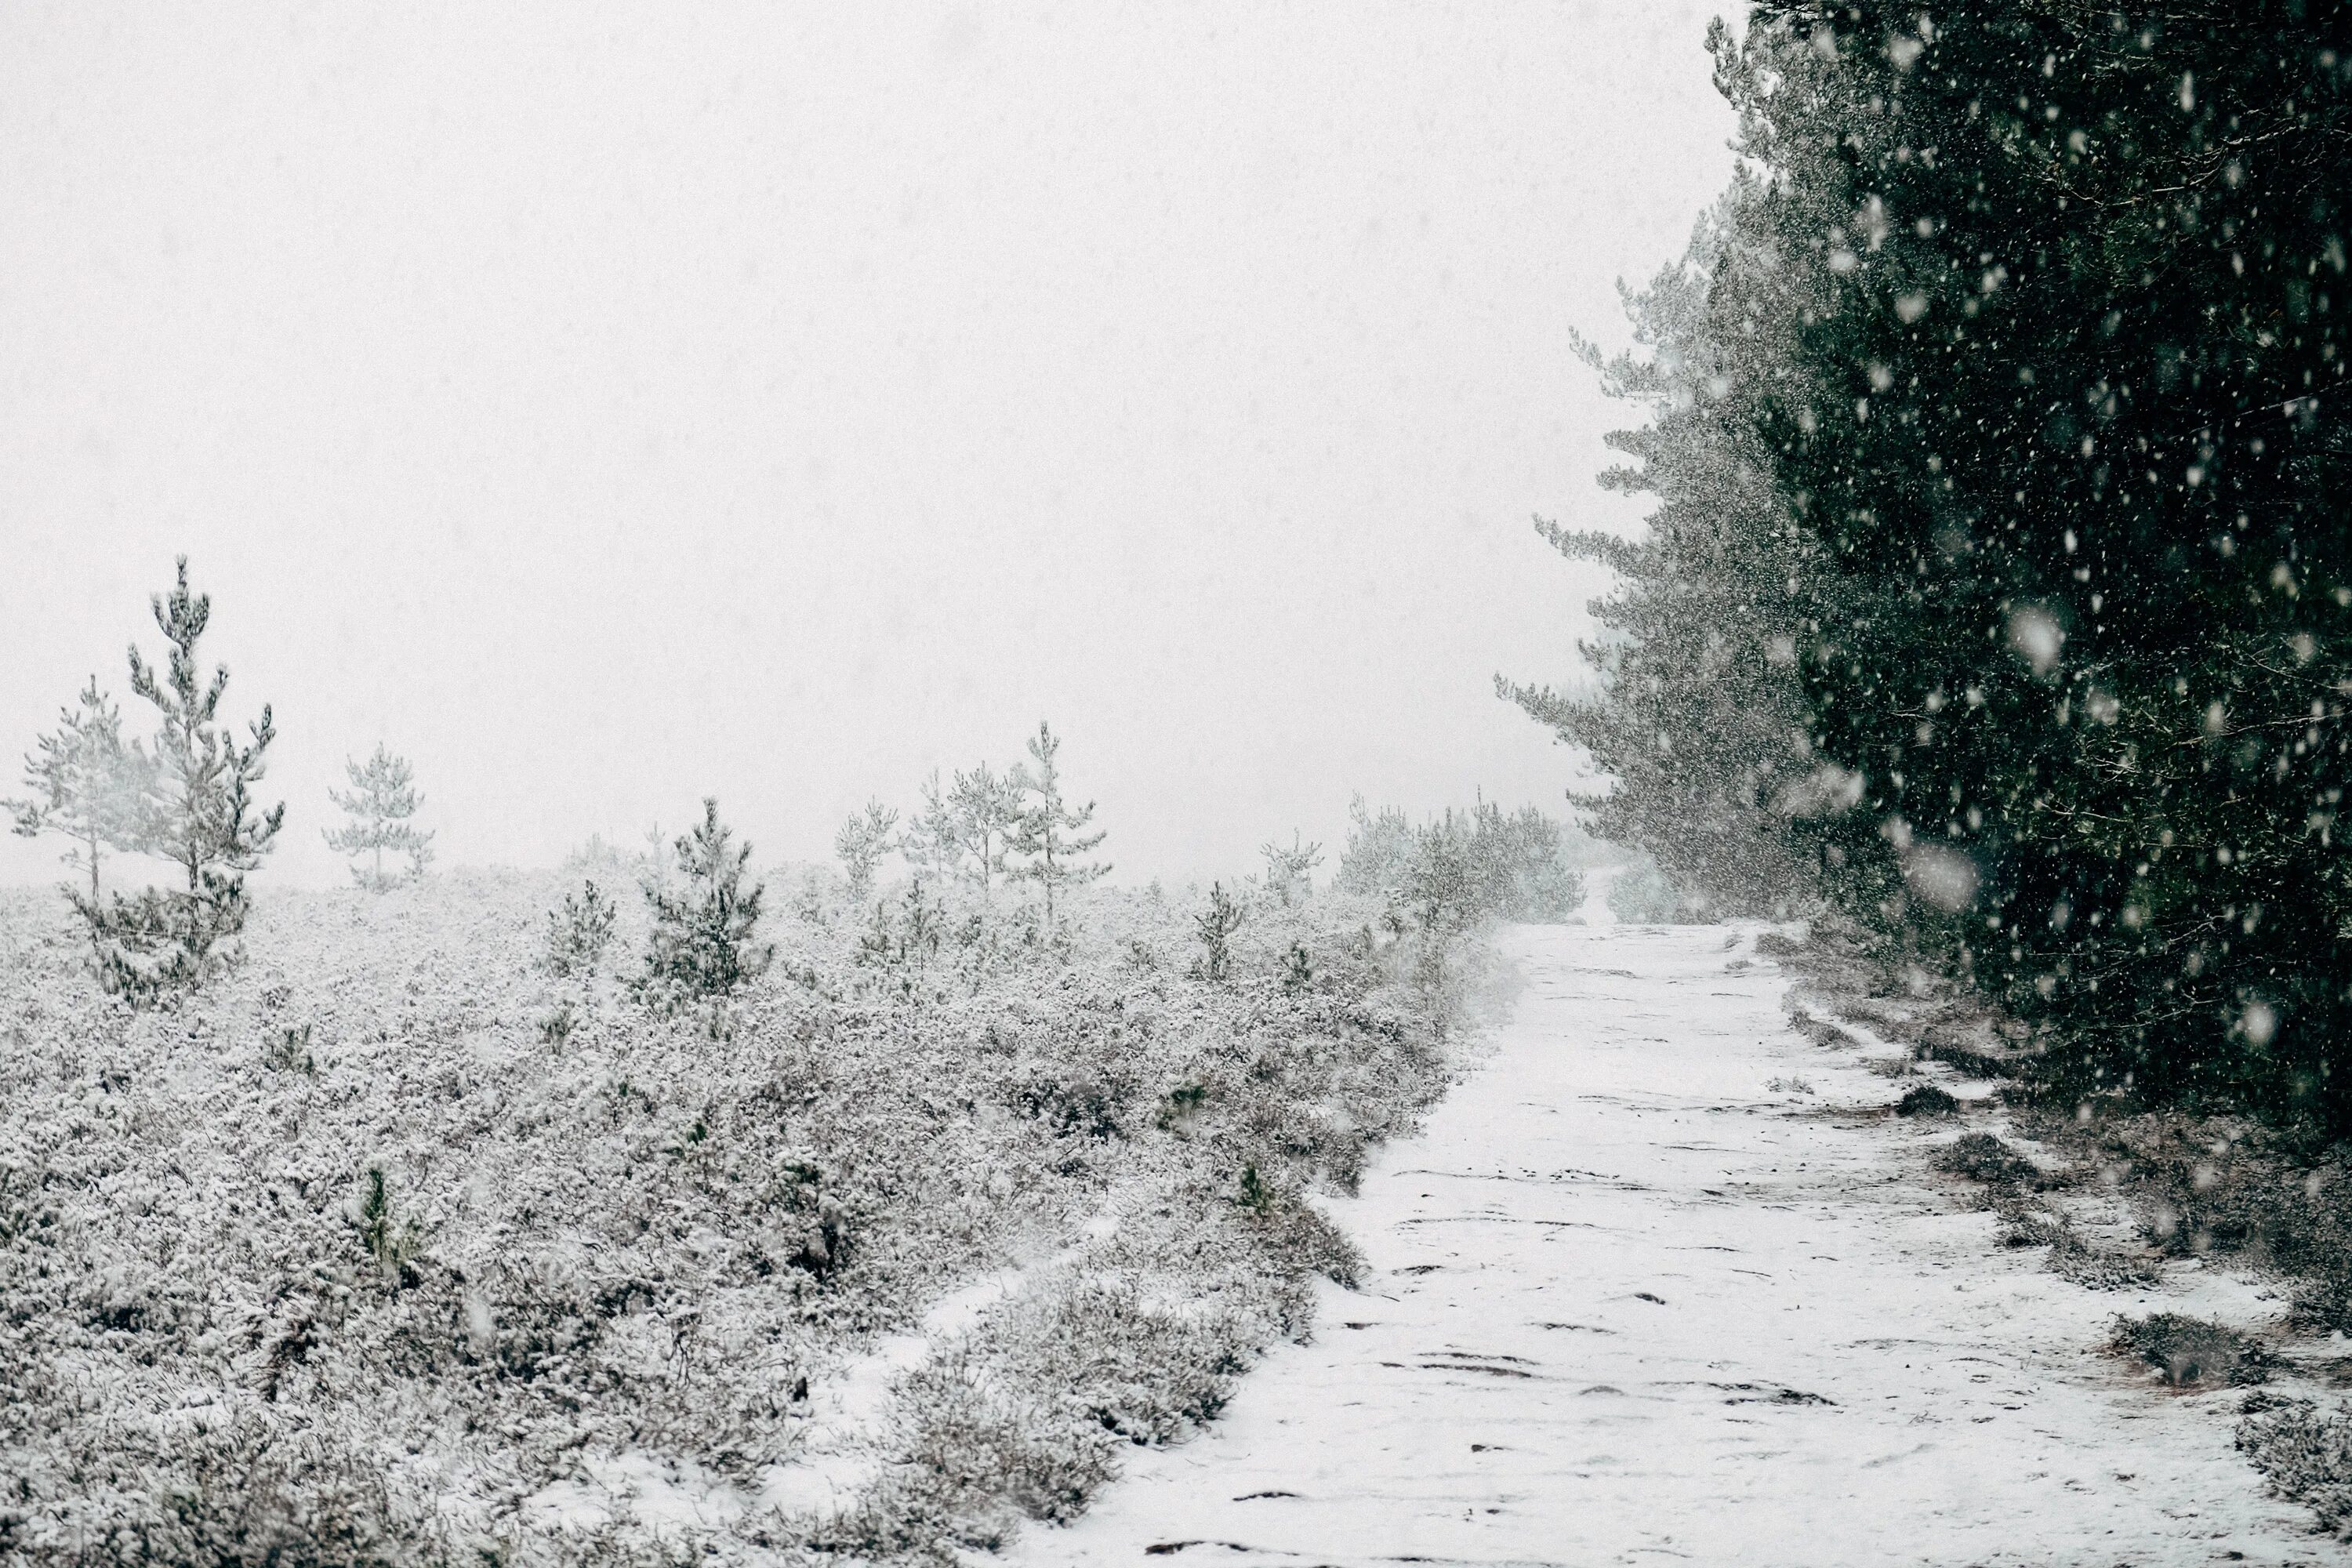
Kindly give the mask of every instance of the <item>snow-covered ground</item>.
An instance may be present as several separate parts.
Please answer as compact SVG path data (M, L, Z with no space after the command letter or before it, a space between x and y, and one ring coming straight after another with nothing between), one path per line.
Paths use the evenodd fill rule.
M1717 928L1517 929L1506 939L1528 984L1490 1059L1432 1116L1424 1136L1389 1147L1353 1201L1330 1205L1371 1262L1362 1292L1327 1289L1314 1342L1279 1349L1250 1376L1214 1428L1175 1447L1134 1451L1126 1472L1072 1528L1031 1528L1012 1554L1017 1563L1301 1563L1954 1564L2318 1563L2343 1560L2299 1510L2267 1499L2231 1444L2232 1392L2170 1394L2098 1350L2118 1311L2263 1312L2254 1283L2217 1270L2177 1272L2154 1292L2093 1293L1995 1244L1995 1219L1922 1157L1954 1131L1886 1114L1903 1085L1866 1070L1864 1050L1810 1045L1782 1017L1788 977L1754 952L1752 935ZM1992 1127L1999 1113L1980 1108L1963 1125Z

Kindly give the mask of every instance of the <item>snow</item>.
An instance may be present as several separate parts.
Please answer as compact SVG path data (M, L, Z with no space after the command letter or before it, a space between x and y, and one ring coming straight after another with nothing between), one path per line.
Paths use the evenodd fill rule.
M1996 1245L1993 1218L1925 1159L1952 1131L1885 1115L1902 1087L1865 1069L1869 1047L1808 1044L1782 1018L1789 977L1754 953L1752 930L1517 928L1506 939L1527 980L1517 1013L1480 1071L1433 1113L1423 1137L1388 1148L1353 1199L1330 1205L1372 1264L1362 1293L1327 1289L1314 1342L1278 1349L1245 1381L1221 1422L1191 1443L1137 1454L1087 1516L1067 1529L1031 1529L1010 1554L1024 1568L1151 1562L1589 1563L1669 1561L1803 1564L2336 1562L2301 1510L2266 1499L2231 1440L2231 1392L2171 1394L2098 1350L2117 1311L2263 1312L2253 1281L2193 1267L2151 1292L2094 1294ZM1962 1125L1982 1131L2000 1114L1979 1107Z

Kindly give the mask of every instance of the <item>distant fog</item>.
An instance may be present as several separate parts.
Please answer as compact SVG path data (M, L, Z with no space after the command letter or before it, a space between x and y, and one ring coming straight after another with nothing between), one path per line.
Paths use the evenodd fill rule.
M444 865L551 862L593 832L631 844L715 791L765 860L825 858L839 819L874 794L904 807L929 769L1011 760L1044 717L1125 881L1230 872L1292 827L1336 841L1351 791L1421 812L1472 795L1557 807L1576 761L1490 690L1491 676L1569 679L1596 582L1534 537L1529 513L1622 524L1636 512L1592 486L1614 410L1571 352L1572 331L1623 342L1614 286L1673 258L1731 164L1696 3L623 8L8 6L0 21L0 794L16 794L19 756L93 671L126 706L125 643L159 647L145 602L188 552L239 723L269 700L280 731L268 797L292 806L265 882L338 879L325 788L381 740L414 760ZM52 879L55 847L0 836L0 881Z

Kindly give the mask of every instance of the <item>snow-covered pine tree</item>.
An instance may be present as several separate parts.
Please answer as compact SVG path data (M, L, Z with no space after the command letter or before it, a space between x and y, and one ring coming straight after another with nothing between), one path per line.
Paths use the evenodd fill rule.
M1032 764L1017 765L1013 777L1021 792L1021 805L1007 844L1008 853L1026 858L1009 876L1035 883L1043 892L1046 922L1053 924L1058 898L1068 889L1087 884L1108 874L1110 865L1080 859L1102 843L1104 831L1086 832L1093 818L1095 802L1073 808L1065 797L1058 762L1059 741L1042 720L1037 734L1026 743Z
M1213 984L1222 984L1229 977L1231 965L1231 937L1246 920L1244 909L1225 891L1221 882L1213 883L1207 909L1193 917L1197 935L1204 952L1200 966L1200 976Z
M1322 861L1322 846L1318 842L1306 842L1299 831L1294 830L1293 844L1286 848L1271 840L1261 845L1260 853L1265 863L1265 884L1286 908L1293 902L1294 896L1304 899L1312 892L1312 872Z
M919 788L922 807L909 816L899 840L899 851L913 871L938 883L956 879L963 876L966 856L953 799L943 787L936 768Z
M351 819L343 828L323 831L328 847L352 858L351 872L361 888L382 893L404 880L421 879L432 858L433 832L417 828L412 821L424 801L415 787L413 765L380 743L365 764L346 759L350 793L329 789L330 797ZM408 860L406 874L384 869L386 850Z
M1334 886L1343 891L1373 897L1394 891L1401 886L1414 852L1417 835L1410 819L1399 807L1382 807L1376 815L1360 792L1351 797L1349 831L1334 879Z
M671 1007L704 998L723 996L765 972L773 956L773 947L756 941L764 888L757 881L743 885L751 846L733 844L732 831L721 823L715 797L706 797L703 821L674 842L676 882L667 886L648 881L643 889L653 918L645 971L635 984L641 996Z
M1781 913L1809 898L1812 848L1799 837L1811 762L1801 742L1807 721L1796 663L1812 606L1796 595L1813 575L1805 545L1779 494L1748 408L1779 345L1776 314L1756 301L1776 272L1759 186L1743 179L1698 226L1684 259L1625 298L1638 350L1613 359L1585 350L1608 395L1649 409L1646 426L1610 434L1608 444L1639 461L1602 475L1603 488L1656 498L1639 536L1573 531L1538 520L1537 531L1568 558L1594 561L1616 574L1614 590L1591 606L1604 636L1580 647L1596 679L1581 693L1497 680L1498 690L1595 761L1613 779L1610 789L1574 796L1601 836L1650 851L1700 903L1731 913ZM1735 331L1725 331L1719 292L1749 307Z
M984 762L969 772L957 771L950 797L967 866L966 874L986 896L997 877L1005 874L1007 846L1018 822L1023 793L1016 777L998 773Z
M2064 1097L2110 1091L2246 1106L2352 1130L2352 855L2337 833L2352 741L2352 578L2341 498L2352 455L2344 413L2346 201L2336 148L2352 127L2352 55L2342 49L2342 5L2206 7L2194 20L2051 0L1962 0L1928 18L1899 0L1761 0L1741 35L1713 29L1718 82L1741 115L1738 233L1706 281L1696 392L1721 413L1789 551L1788 571L1651 573L1643 606L1690 647L1719 636L1734 655L1714 671L1680 651L1621 671L1623 758L1664 737L1675 749L1628 800L1671 798L1670 767L1715 777L1706 713L1741 721L1746 616L1776 619L1799 699L1790 838L1816 851L1829 896L1890 950L1988 990L2052 1042L2033 1069ZM1772 563L1772 533L1743 525L1725 543L1760 568ZM1648 844L1681 882L1669 837Z
M549 911L546 956L549 972L561 978L579 976L593 984L604 952L613 934L617 911L612 900L601 891L593 879L584 879L580 894L567 894L560 910Z
M64 862L88 871L91 906L100 899L100 862L105 850L131 854L143 847L156 781L154 763L137 742L123 742L119 709L100 690L95 674L79 698L79 708L61 710L58 730L37 739L36 751L26 758L25 782L31 793L25 798L0 803L14 817L13 831L28 837L53 832L72 841Z
M210 596L192 593L183 555L173 591L152 598L152 613L170 647L163 668L150 666L133 644L129 655L131 689L156 708L160 721L152 752L156 786L142 847L181 869L184 888L146 890L133 900L116 894L105 908L74 896L100 946L100 979L107 988L144 1003L196 985L234 957L248 908L242 874L258 866L283 824L284 805L258 809L251 791L265 774L264 755L276 736L267 703L242 746L216 720L229 673L216 667L208 679L200 675L199 642L209 623Z
M847 880L852 902L860 904L870 895L880 863L894 848L898 813L877 800L870 800L864 810L848 817L835 836L835 847Z

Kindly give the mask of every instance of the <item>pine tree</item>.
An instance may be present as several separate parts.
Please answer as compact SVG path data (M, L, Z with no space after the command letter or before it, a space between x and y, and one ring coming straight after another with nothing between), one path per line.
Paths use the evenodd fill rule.
M928 876L936 882L961 879L964 874L966 856L955 803L942 786L939 772L935 768L919 788L922 807L909 817L899 841L899 851L917 876Z
M350 793L329 789L331 798L351 819L345 827L323 832L328 846L342 855L373 857L364 867L354 858L351 872L359 887L381 893L406 879L421 879L432 858L432 832L417 829L411 821L424 802L415 788L412 765L380 743L365 765L346 759ZM386 849L409 860L407 875L384 870L383 859Z
M1686 340L1718 355L1705 388L1767 504L1724 508L1729 553L1756 559L1794 683L1800 777L1778 785L1787 826L1727 810L1733 837L1812 851L1835 900L1885 942L1980 986L2053 1033L2052 1073L2352 1124L2352 1070L2336 1063L2352 1031L2352 866L2336 832L2352 738L2352 546L2340 503L2352 457L2342 410L2348 200L2334 151L2352 125L2352 73L2340 5L2095 8L2063 0L1970 0L1925 17L1910 5L1768 0L1739 40L1716 32L1717 78L1741 115L1740 151L1755 172ZM1621 685L1628 764L1647 724L1703 782L1722 725L1706 665L1664 636ZM1739 604L1665 558L1630 563L1661 606L1694 580L1692 626L1733 641ZM1671 795L1664 775L1627 788L1630 802ZM1646 841L1683 880L1670 834Z
M1207 909L1193 917L1197 937L1204 950L1200 970L1201 976L1213 984L1222 984L1229 977L1231 966L1231 938L1246 919L1245 911L1218 882L1213 883Z
M1322 846L1318 843L1303 841L1303 836L1295 829L1292 845L1286 848L1271 840L1261 845L1260 853L1265 864L1265 884L1286 908L1293 902L1294 895L1303 898L1312 893L1312 872L1322 861Z
M835 836L835 847L848 882L851 901L861 904L871 893L877 870L894 847L898 814L877 800L870 800L864 811L848 817Z
M1798 591L1810 574L1807 542L1791 522L1746 405L1754 386L1782 356L1787 321L1795 314L1770 298L1782 269L1760 183L1743 176L1697 226L1684 258L1625 298L1638 349L1612 359L1584 346L1608 395L1649 408L1646 426L1611 433L1607 443L1639 462L1603 474L1603 488L1657 498L1642 532L1632 539L1538 521L1538 532L1567 557L1599 562L1615 574L1616 590L1591 607L1605 636L1580 648L1597 679L1583 694L1496 680L1498 690L1594 759L1613 781L1607 791L1572 795L1601 836L1652 851L1701 902L1725 913L1784 913L1808 900L1813 851L1791 819L1803 816L1813 764L1801 742L1806 717L1795 662L1804 631Z
M146 1002L200 984L219 966L234 960L248 907L242 874L258 866L282 826L285 806L257 807L251 790L264 776L264 755L276 736L268 704L242 746L216 721L229 672L216 667L208 680L200 675L199 642L209 623L210 597L191 593L184 557L180 557L174 589L152 600L152 613L170 647L163 670L148 665L134 644L129 655L132 690L156 707L160 722L152 748L157 786L142 847L178 867L186 880L183 889L148 890L133 900L116 894L107 907L75 897L100 945L101 979L109 988Z
M1006 858L1009 843L1018 824L1022 803L1022 787L1017 777L999 774L984 762L968 772L958 770L950 799L969 875L985 897L998 876L1009 874Z
M154 764L139 742L122 741L120 710L100 689L95 675L79 697L79 710L61 710L59 729L37 740L37 752L26 756L25 781L31 793L26 798L1 803L14 816L13 831L28 837L53 832L73 841L64 858L67 864L87 870L89 883L89 900L95 907L100 897L100 864L104 850L132 854L144 847L156 779Z
M1069 889L1088 884L1108 874L1111 866L1080 859L1104 841L1104 831L1084 832L1092 822L1095 803L1073 808L1065 798L1058 763L1059 741L1042 720L1038 733L1026 743L1032 763L1016 767L1013 776L1022 802L1006 846L1008 853L1027 858L1008 875L1037 884L1043 893L1047 924L1055 920L1057 898Z
M593 879L584 879L580 894L566 893L562 909L549 911L545 962L550 972L560 978L581 977L593 984L614 926L617 911L613 900L601 891Z
M703 821L674 842L677 888L647 881L644 890L653 919L645 972L636 984L641 995L668 1005L725 995L764 973L773 957L773 946L756 942L764 887L758 881L743 886L751 846L732 844L732 831L720 822L715 797L706 797Z

